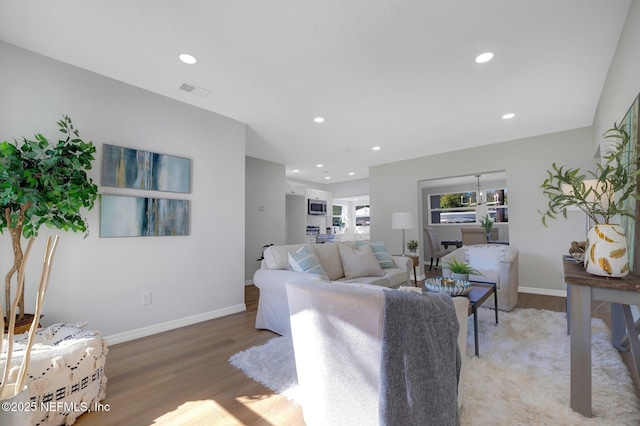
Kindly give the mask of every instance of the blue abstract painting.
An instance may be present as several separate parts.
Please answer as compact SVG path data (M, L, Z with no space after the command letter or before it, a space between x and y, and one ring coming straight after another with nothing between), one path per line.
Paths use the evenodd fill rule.
M102 185L113 187L154 190L184 193L190 193L190 159L111 145L103 144L103 153Z
M189 235L189 200L164 199L107 195L103 195L101 201L100 237L126 237L149 236L170 236Z

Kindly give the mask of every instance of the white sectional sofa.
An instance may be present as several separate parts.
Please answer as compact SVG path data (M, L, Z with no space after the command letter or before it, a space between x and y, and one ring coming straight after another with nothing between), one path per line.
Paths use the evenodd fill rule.
M260 289L260 294L256 319L256 328L267 329L284 336L291 336L291 332L286 287L287 282L309 281L310 278L315 280L366 284L391 288L396 288L402 285L411 285L410 274L413 263L410 257L392 256L387 253L383 243L364 241L352 242L336 242L320 244L303 244L279 246L270 246L265 250L260 269L254 274L253 283ZM300 272L305 269L310 272Z

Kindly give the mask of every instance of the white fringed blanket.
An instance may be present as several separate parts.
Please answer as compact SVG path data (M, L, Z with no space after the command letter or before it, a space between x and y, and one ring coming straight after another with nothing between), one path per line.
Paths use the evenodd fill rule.
M107 345L98 332L86 330L79 324L73 325L58 323L40 330L36 334L30 360L26 382L32 406L36 409L33 414L32 425L48 425L73 424L77 417L105 398L106 378L103 373L107 352ZM9 377L10 381L14 381L23 358L27 340L27 333L15 337L14 349ZM3 352L0 356L0 372L4 366L7 353ZM3 348L7 346L5 341Z

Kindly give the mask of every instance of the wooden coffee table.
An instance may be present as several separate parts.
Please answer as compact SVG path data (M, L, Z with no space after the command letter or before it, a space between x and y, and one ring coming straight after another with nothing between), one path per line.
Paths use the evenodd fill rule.
M497 283L488 283L472 282L472 289L466 296L469 300L470 304L469 305L468 315L473 315L474 337L475 351L475 355L479 357L478 321L477 320L477 308L485 302L492 294L494 295L495 323L498 324L498 312Z

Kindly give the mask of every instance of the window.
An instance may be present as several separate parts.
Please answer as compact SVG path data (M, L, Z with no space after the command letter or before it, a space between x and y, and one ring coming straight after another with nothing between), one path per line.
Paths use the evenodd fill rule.
M474 190L469 192L464 192L429 195L430 224L441 224L452 223L456 224L465 223L475 223L477 219L478 196ZM481 204L484 202L487 208L487 213L494 222L508 222L507 191L505 188L488 190L484 193L481 192Z
M356 205L355 212L356 226L370 226L370 209L369 205Z
M346 214L347 216L347 211L346 207L342 205L338 205L334 204L333 206L332 219L332 226L336 227L345 226L347 221Z
M508 222L507 192L506 188L501 189L489 190L486 191L486 202L488 213L491 219L495 222Z

